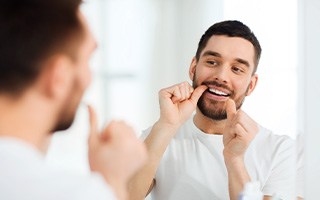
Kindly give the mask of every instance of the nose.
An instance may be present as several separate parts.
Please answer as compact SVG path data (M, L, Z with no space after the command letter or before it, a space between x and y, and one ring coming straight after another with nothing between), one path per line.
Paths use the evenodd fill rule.
M215 69L214 78L217 81L225 84L228 83L228 72L227 67L221 66Z

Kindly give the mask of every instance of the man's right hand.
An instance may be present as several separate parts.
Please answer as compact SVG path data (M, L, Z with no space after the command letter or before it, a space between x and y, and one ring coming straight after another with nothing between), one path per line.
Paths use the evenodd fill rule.
M178 128L187 120L196 108L198 100L202 94L207 88L206 86L199 86L194 90L188 82L184 82L161 90L159 92L160 114L160 118L153 126L149 134L145 140L149 158L147 163L137 175L130 181L130 199L144 199L148 193L152 190L155 182L154 178L161 159L166 149L172 138L176 133Z
M88 140L88 154L90 167L92 171L96 171L103 175L106 181L112 188L117 196L118 199L127 199L127 184L132 175L136 173L143 165L147 159L147 155L145 145L136 136L132 128L123 122L121 121L111 121L100 135L97 129L97 121L96 116L92 108L89 105L90 125L90 132Z
M184 83L177 84L167 88L162 89L159 93L160 113L160 118L159 122L175 127L179 127L189 118L192 113L196 108L198 100L202 94L207 88L207 86L203 85L200 86L195 89L187 82L182 82Z

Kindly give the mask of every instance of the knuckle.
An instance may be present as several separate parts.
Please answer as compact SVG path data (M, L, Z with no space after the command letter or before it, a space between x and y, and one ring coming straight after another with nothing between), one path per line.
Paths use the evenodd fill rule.
M161 95L164 91L164 89L160 89L162 90L159 90L158 94Z

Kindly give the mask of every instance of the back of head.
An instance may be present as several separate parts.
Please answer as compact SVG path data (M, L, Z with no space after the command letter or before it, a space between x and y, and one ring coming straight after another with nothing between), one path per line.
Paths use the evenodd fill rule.
M42 63L46 61L50 56L60 53L66 54L71 57L75 56L75 49L82 36L82 26L78 16L78 10L81 0L0 0L0 90L0 94L4 93L15 96L20 94L34 82L37 78L42 69Z
M199 60L201 52L205 47L206 46L209 39L214 35L224 35L230 37L239 37L247 40L253 44L255 51L255 67L254 72L256 71L259 61L261 53L261 47L259 43L259 42L254 34L250 29L250 28L241 22L234 20L228 20L226 21L219 22L209 27L209 28L202 36L199 42L198 47L196 54L196 59Z

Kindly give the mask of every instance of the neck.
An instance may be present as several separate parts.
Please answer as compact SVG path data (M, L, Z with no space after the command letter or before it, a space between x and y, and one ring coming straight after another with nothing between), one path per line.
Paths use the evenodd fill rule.
M26 94L23 97L16 99L11 98L4 95L0 96L0 108L1 112L0 119L0 137L9 137L18 139L28 143L34 146L43 153L45 153L47 149L51 136L49 128L49 120L53 116L47 116L41 113L54 113L49 111L50 107L47 106L45 102L38 98L33 98L33 95Z
M203 115L201 111L197 108L196 113L193 120L197 128L198 128L205 133L209 134L213 134L222 135L225 127L226 121L227 120L214 120L207 117Z

